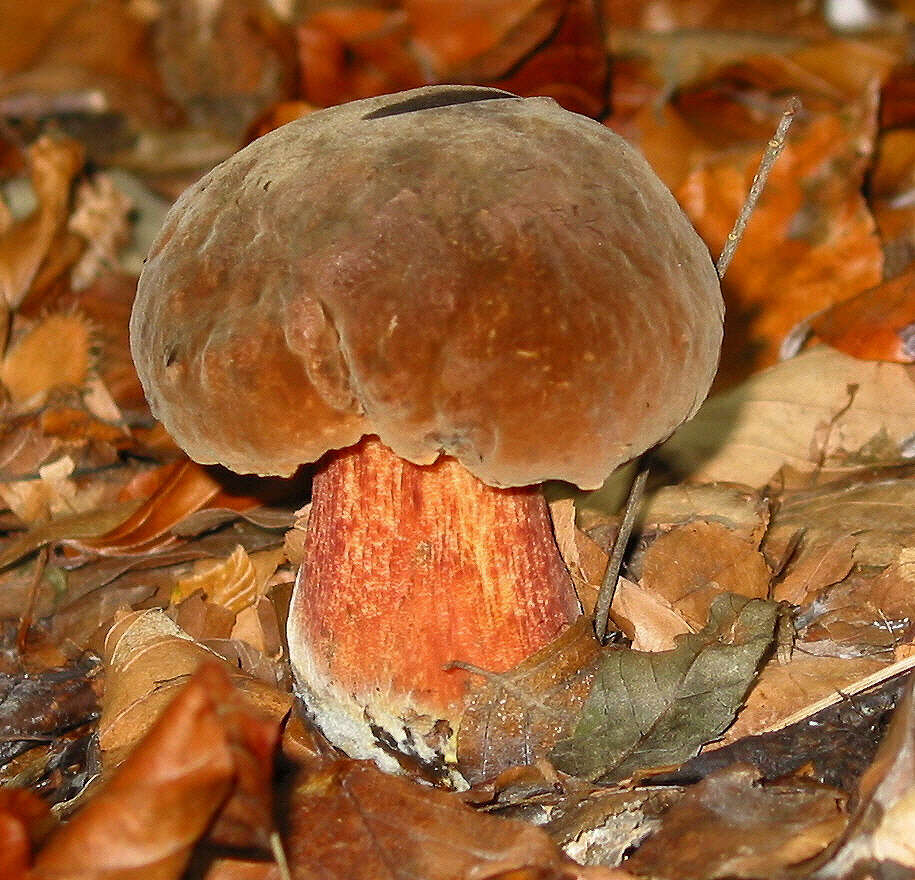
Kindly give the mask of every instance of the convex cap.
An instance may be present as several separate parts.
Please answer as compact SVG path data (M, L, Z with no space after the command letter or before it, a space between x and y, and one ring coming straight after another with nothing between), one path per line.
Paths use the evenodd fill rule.
M597 122L566 111L549 98L521 98L490 88L439 86L363 100L319 111L267 134L224 162L186 191L173 206L143 270L131 322L131 351L153 412L194 459L244 472L283 474L373 433L402 458L424 465L445 452L493 486L526 485L554 477L593 489L615 468L668 436L704 400L718 364L723 311L719 282L706 247L646 161L621 138Z

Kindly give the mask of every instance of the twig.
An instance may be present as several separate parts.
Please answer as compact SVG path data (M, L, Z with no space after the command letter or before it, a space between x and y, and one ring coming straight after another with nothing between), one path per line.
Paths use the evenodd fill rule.
M610 609L617 588L623 557L640 507L649 470L644 456L639 462L639 469L632 483L625 505L623 518L611 552L598 595L594 611L594 630L596 638L603 644L606 639Z
M48 558L49 548L45 546L40 550L36 559L32 580L29 586L25 607L21 616L17 636L17 646L20 657L24 656L29 631L33 622L33 613L39 587L43 577Z
M716 270L719 278L723 278L742 238L747 224L754 210L767 181L770 171L785 145L787 134L796 115L802 107L800 99L795 96L790 98L773 137L769 142L753 180L749 192L716 264Z

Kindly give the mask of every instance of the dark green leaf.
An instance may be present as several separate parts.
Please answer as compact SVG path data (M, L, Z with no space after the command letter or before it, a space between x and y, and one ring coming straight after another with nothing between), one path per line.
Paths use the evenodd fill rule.
M721 734L733 720L755 678L760 665L773 646L778 603L724 593L712 605L707 626L699 632L678 637L678 646L672 651L649 653L624 649L608 653L599 670L574 735L556 746L550 757L556 767L568 773L591 779L619 780L645 768L676 765L696 754L701 746Z

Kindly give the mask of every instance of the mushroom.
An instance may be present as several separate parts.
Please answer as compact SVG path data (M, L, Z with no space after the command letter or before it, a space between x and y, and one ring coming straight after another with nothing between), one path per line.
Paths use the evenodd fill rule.
M436 86L354 102L314 113L267 134L221 164L184 193L172 208L143 269L131 322L131 350L152 411L193 459L243 472L286 475L305 462L317 462L305 552L290 608L288 639L298 693L327 736L351 754L396 770L399 750L432 760L446 752L467 697L470 675L450 660L502 672L553 639L580 611L538 484L556 479L595 489L617 467L669 436L704 400L716 369L724 315L719 282L708 252L669 192L638 153L607 128L543 98L522 98L488 87Z

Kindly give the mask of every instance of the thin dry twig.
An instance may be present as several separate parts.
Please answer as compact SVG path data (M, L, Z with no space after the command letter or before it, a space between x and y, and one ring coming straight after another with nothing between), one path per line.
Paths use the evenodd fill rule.
M770 172L785 145L788 132L797 114L802 108L801 100L794 95L788 102L773 137L769 142L753 180L749 192L716 264L716 270L719 278L723 278L738 247L750 218L764 189Z
M39 587L43 578L48 558L49 549L46 545L40 550L36 559L35 568L28 592L25 608L21 616L17 636L17 647L20 656L24 655L29 631L33 622L33 613Z
M647 462L643 457L639 464L639 469L633 481L626 501L623 520L615 540L601 584L594 610L594 630L596 638L603 644L606 640L610 609L617 588L623 557L637 516L640 509L649 470Z

